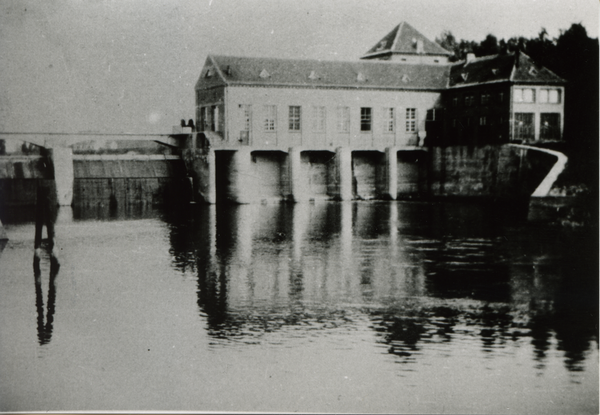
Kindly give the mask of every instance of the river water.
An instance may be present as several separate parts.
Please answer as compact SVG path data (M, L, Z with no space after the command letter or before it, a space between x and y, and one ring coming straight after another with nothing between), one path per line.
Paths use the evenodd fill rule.
M43 242L38 271L33 268L34 215L26 210L4 212L2 219L10 241L0 246L0 411L69 410L167 410L436 413L598 413L598 290L597 233L586 229L566 229L528 221L520 208L469 203L346 202L297 205L187 206L183 208L60 208L56 225L58 265L51 260L48 241Z

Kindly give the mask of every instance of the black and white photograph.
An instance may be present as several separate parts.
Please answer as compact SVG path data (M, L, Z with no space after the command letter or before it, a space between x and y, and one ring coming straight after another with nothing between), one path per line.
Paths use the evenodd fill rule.
M599 414L599 11L598 0L310 0L0 0L0 413L224 413Z

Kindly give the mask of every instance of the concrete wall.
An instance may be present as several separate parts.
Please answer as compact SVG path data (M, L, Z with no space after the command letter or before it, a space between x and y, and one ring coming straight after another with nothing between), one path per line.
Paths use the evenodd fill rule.
M556 161L556 157L544 153L519 149L508 145L500 146L469 147L465 146L443 147L434 147L430 149L430 177L429 181L430 195L436 197L445 196L487 197L498 198L518 198L529 197L548 173Z
M254 87L228 87L225 97L225 127L223 145L230 146L241 145L238 139L244 123L240 105L250 105L252 109L251 126L249 145L259 148L277 148L286 150L290 147L300 146L311 149L334 149L340 146L350 146L355 149L370 149L374 147L381 150L388 146L398 146L415 145L417 141L417 132L406 132L406 108L417 108L417 130L425 132L426 110L434 107L440 98L440 94L436 92L398 91L339 89L276 88ZM289 131L288 118L290 105L301 106L301 131ZM313 106L325 106L325 131L317 132L313 126ZM339 107L348 107L350 116L349 132L339 133L337 125L338 118L337 113ZM372 130L367 132L360 131L360 107L372 107ZM264 122L266 112L265 105L276 105L276 126L274 131L265 131ZM395 108L395 132L384 132L384 108Z
M304 196L310 200L329 199L331 194L336 192L331 190L330 184L336 183L333 177L333 171L335 163L335 153L322 151L305 151L301 153L301 163L302 169L301 174L305 177L308 195Z
M372 199L381 198L384 191L387 179L386 174L384 157L384 153L376 151L353 151L352 156L353 194L355 199Z
M397 161L397 191L396 198L401 199L417 197L426 195L428 186L427 168L428 156L429 154L423 151L416 152L412 151L396 151Z
M288 158L287 153L275 151L251 151L248 147L237 151L215 151L216 190L217 200L228 201L241 204L267 202L278 202L288 198L291 193Z

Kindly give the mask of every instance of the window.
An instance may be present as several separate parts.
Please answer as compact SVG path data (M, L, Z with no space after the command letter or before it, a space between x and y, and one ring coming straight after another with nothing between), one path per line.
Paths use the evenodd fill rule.
M289 106L289 119L288 126L290 131L300 131L301 127L301 107L299 106Z
M484 126L487 125L488 121L486 116L481 116L479 120L479 124L480 126Z
M501 103L505 102L504 101L504 96L505 96L504 92L500 92L498 95L498 101Z
M371 131L372 117L372 109L368 107L362 107L361 110L361 131Z
M428 109L426 115L426 121L441 121L442 119L440 109Z
M560 113L541 113L540 122L540 139L552 139L556 140L560 139Z
M218 131L219 121L219 110L217 106L212 106L210 109L211 115L210 120L211 118L211 131Z
M490 94L486 93L482 93L484 94L481 94L481 105L487 105L489 103L490 99Z
M535 90L530 88L515 88L513 92L513 102L531 103L535 102Z
M276 119L277 109L276 105L265 105L264 108L264 130L267 131L275 131L276 129Z
M240 136L239 141L245 144L249 144L250 135L252 123L252 106L248 105L240 104L239 107L241 123L240 126Z
M534 113L515 113L514 139L534 139Z
M326 110L324 106L312 106L312 132L326 132Z
M407 108L406 111L406 132L416 132L417 130L417 109L415 108Z
M337 132L350 132L350 107L337 107Z
M452 100L452 106L454 107L458 107L458 97L454 97Z
M394 132L395 130L395 113L394 108L384 108L383 111L383 132Z
M474 103L474 96L472 95L466 95L465 98L465 106L469 107L473 105Z
M556 89L541 89L540 91L539 98L539 102L542 103L551 103L555 104L560 103L560 90Z

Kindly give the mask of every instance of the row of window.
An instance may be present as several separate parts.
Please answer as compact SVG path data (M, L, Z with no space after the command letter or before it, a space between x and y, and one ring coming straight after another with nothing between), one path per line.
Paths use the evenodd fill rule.
M327 119L327 110L325 106L312 106L310 115L311 129L314 132L322 133L326 132ZM277 105L264 105L262 115L262 127L265 132L273 132L277 130ZM336 108L336 131L340 133L346 133L350 132L351 115L350 107L343 107L341 106ZM288 106L287 123L288 131L297 132L301 131L303 113L301 106ZM382 128L384 132L392 133L396 131L396 109L392 107L382 108L381 115ZM372 131L373 125L373 108L369 107L360 107L360 131L367 132ZM417 108L406 108L405 113L405 120L404 131L413 133L417 131ZM250 131L252 123L252 105L239 105L242 122L242 131Z
M561 93L560 89L543 88L539 89L539 93L536 98L536 89L532 88L513 88L513 101L517 103L542 103L561 104ZM494 94L488 92L484 92L479 95L479 100L477 100L475 94L471 94L463 96L464 102L464 106L469 107L473 106L477 103L481 105L487 105L494 102L501 103L505 102L505 93L501 92ZM460 103L459 97L454 97L452 100L452 107L458 107Z
M208 106L200 108L200 113L199 126L202 131L220 131L219 106Z
M535 136L535 113L515 113L514 134L514 139L533 139ZM560 139L560 113L540 113L540 139Z
M525 139L535 139L535 113L515 113L514 122L514 140ZM560 139L560 113L540 113L540 139ZM471 127L475 125L484 126L503 125L507 120L503 117L479 116L481 117L467 117L460 119L452 119L452 128L464 128Z
M513 101L517 103L536 103L536 89L532 88L513 88ZM559 104L561 101L561 93L560 89L551 89L543 88L539 90L539 94L537 97L537 103L544 103Z
M481 105L487 105L494 102L502 103L505 99L505 92L500 92L496 94L485 92L480 94L478 103ZM470 94L463 97L464 102L464 106L469 107L474 106L477 102L475 94ZM459 97L453 97L452 102L452 107L458 107L460 103Z
M452 124L451 124L453 128L462 127L460 128L470 127L476 125L485 126L498 125L502 125L507 120L503 117L481 116L479 117L465 117L461 119L456 118L452 119Z

